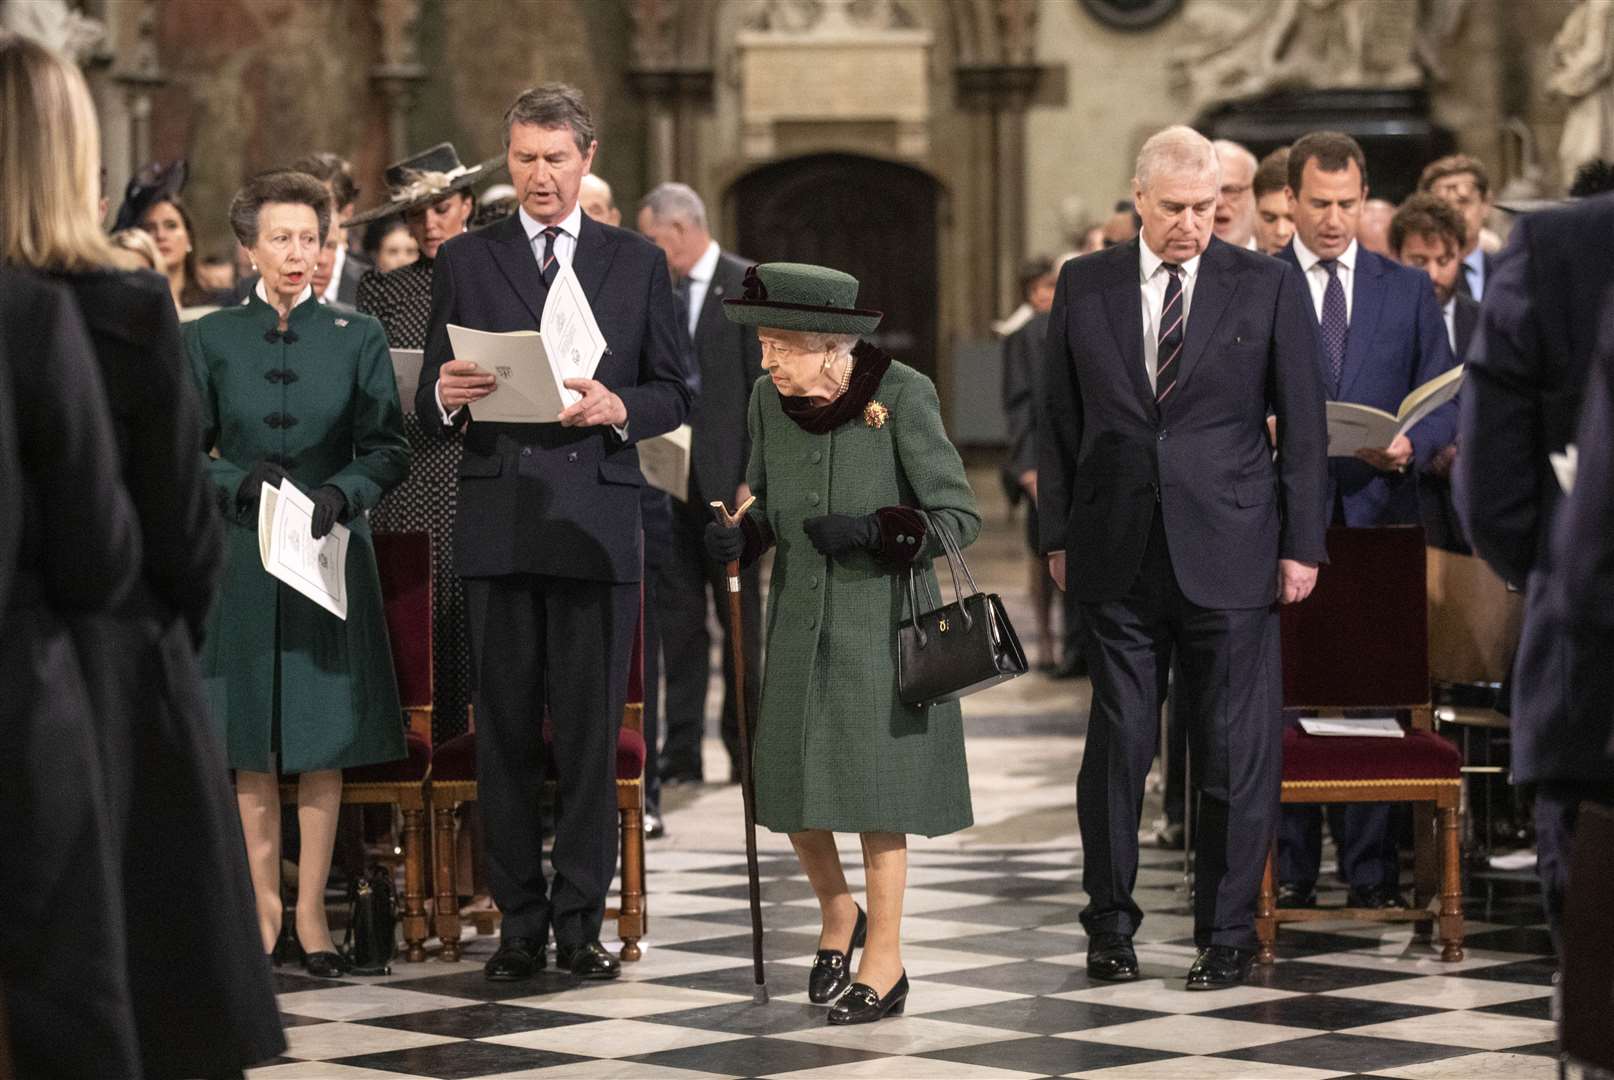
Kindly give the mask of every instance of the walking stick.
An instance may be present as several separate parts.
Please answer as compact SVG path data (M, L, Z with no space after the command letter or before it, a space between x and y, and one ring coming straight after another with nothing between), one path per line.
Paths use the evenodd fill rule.
M742 598L739 560L727 562L725 569L729 600L729 634L734 674L732 689L739 729L740 778L746 839L747 868L753 942L754 1002L761 1005L768 1003L763 960L763 933L758 859L756 838L755 795L750 744L750 721L745 693L746 672L744 660ZM738 527L755 500L753 495L731 513L722 501L712 501L710 505L719 522L727 527Z

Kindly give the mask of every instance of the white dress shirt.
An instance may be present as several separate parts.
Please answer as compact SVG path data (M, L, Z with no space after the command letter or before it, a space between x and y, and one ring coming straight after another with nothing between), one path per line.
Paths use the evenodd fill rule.
M1164 261L1140 239L1140 282L1144 332L1143 347L1146 370L1151 386L1156 383L1161 312L1164 304L1169 271L1163 269ZM1185 333L1201 256L1196 256L1181 263L1179 272L1182 288L1182 311Z
M333 263L331 276L326 288L320 297L320 302L326 304L338 302L338 292L342 277L342 273L347 256L346 244L337 247Z
M1455 294L1446 301L1442 308L1442 316L1447 332L1450 346L1455 357L1457 353L1457 338L1455 324Z
M1306 246L1297 233L1293 239L1294 250L1310 290L1314 304L1314 310L1320 325L1325 293L1329 278L1327 269L1320 265L1321 259ZM1337 259L1337 275L1343 288L1347 323L1349 325L1353 310L1354 267L1358 257L1358 243L1353 238L1345 250Z
M691 338L693 338L707 294L719 260L720 247L713 239L685 277L689 280L688 314L688 327Z

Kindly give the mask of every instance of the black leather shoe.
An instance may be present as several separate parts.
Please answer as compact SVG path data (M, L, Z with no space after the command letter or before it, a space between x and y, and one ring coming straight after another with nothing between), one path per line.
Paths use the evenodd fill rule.
M644 832L647 839L659 839L666 836L666 830L664 821L660 813L646 810L643 817Z
M844 993L828 1013L827 1021L831 1025L844 1025L870 1023L882 1019L888 1015L902 1015L909 990L909 982L904 971L897 982L883 998L870 987L861 983L855 983Z
M339 978L351 972L351 964L338 953L330 951L322 951L305 954L302 961L304 969L309 975L320 978Z
M1139 973L1137 959L1130 936L1114 932L1097 932L1090 936L1087 951L1086 970L1089 977L1112 982L1129 981L1137 979Z
M1317 901L1314 887L1292 882L1279 883L1276 894L1276 906L1280 908L1315 908Z
M1406 899L1400 894L1397 886L1393 884L1381 884L1360 889L1353 887L1348 891L1347 906L1376 909L1402 909L1408 906Z
M570 972L574 977L591 980L608 980L617 978L621 971L619 958L609 953L597 940L566 950L557 947L557 962L559 967Z
M543 939L522 937L502 938L497 950L484 966L485 977L490 981L501 982L523 981L532 977L547 966L546 943Z
M1243 950L1235 947L1214 945L1201 950L1187 975L1186 989L1194 991L1227 989L1243 984L1248 977L1255 955L1253 950Z
M852 962L856 949L865 945L867 924L865 912L859 906L854 930L848 950L818 949L810 974L808 990L809 1000L815 1004L825 1004L837 999L850 985Z

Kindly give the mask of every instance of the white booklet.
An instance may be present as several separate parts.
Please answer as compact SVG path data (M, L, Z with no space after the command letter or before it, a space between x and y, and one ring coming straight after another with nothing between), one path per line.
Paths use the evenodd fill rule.
M487 332L452 324L447 327L455 360L471 360L497 377L495 389L471 407L476 422L557 423L559 411L581 399L579 394L562 386L567 379L592 378L607 345L572 267L568 265L560 271L548 291L539 331Z
M1400 738L1404 737L1404 731L1394 716L1375 717L1327 717L1301 718L1299 722L1303 730L1310 735L1325 736L1359 736Z
M1395 438L1404 434L1432 412L1455 397L1462 383L1464 366L1457 365L1436 378L1416 388L1403 399L1395 415L1360 403L1327 401L1328 455L1332 457L1352 457L1360 448L1386 449Z
M413 411L423 359L423 349L390 349L393 369L398 390L401 408L406 415Z
M638 443L639 465L647 483L681 501L687 501L691 456L692 428L685 424L673 431Z
M345 566L351 530L340 524L334 524L329 534L317 541L312 538L313 502L287 479L277 488L264 483L260 493L258 524L260 557L266 572L345 621L349 602L345 586Z

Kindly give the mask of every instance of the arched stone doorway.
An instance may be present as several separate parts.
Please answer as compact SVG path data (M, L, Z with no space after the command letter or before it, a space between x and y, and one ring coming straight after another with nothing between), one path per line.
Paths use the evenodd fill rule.
M859 305L884 311L885 318L871 340L901 360L935 379L938 369L937 207L940 188L936 180L920 169L872 157L827 152L770 163L745 174L730 188L728 210L735 227L738 253L757 261L793 261L828 265L852 274L860 280Z

